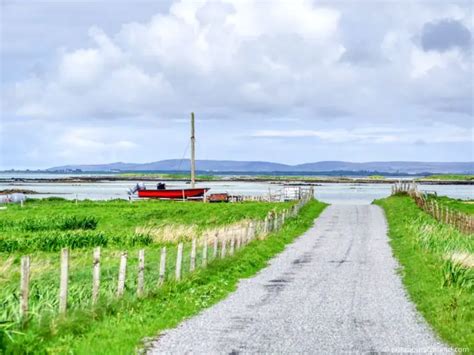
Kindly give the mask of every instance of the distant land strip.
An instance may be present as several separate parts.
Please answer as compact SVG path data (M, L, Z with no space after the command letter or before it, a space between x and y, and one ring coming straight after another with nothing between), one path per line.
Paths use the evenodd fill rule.
M418 162L402 161L366 162L323 161L294 165L290 165L271 162L259 161L202 160L196 160L196 170L206 174L222 174L226 173L243 174L259 174L263 173L270 174L310 174L315 173L319 174L338 173L344 175L362 173L358 175L376 174L392 175L409 174L474 174L474 162ZM48 172L173 172L190 171L190 161L186 159L170 159L147 163L127 163L119 162L107 164L69 165L54 167L44 170Z

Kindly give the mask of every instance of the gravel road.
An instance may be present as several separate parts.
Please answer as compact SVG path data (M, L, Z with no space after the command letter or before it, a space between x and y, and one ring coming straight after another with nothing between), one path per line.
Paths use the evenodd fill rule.
M398 266L392 255L387 236L385 219L382 210L376 205L332 205L324 211L310 230L287 247L285 251L273 259L269 266L250 279L241 280L237 290L224 300L174 329L161 334L153 343L149 353L154 354L170 353L221 354L256 353L302 353L419 352L438 353L451 351L437 340L407 298L400 279L396 272Z

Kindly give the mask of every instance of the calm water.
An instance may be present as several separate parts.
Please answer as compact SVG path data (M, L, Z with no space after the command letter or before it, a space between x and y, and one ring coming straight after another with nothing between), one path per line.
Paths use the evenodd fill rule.
M103 200L121 198L128 199L127 189L133 186L133 182L127 181L115 181L111 182L77 183L58 183L0 182L0 190L7 189L25 189L40 192L28 197L37 198L56 196L71 199L75 198L84 199ZM390 194L391 184L362 184L348 183L346 184L324 184L315 187L315 195L320 200L331 203L364 204L371 203L374 199L386 197ZM211 188L211 192L225 192L242 195L262 195L270 192L274 193L283 189L283 185L260 182L209 182L197 185ZM439 194L462 199L474 199L474 187L467 185L419 185L420 190L435 191ZM72 175L45 174L30 174L26 175L2 173L0 178L17 177L44 178L64 177ZM190 186L181 182L171 181L166 183L168 188L185 188ZM156 184L147 181L146 185L151 189Z

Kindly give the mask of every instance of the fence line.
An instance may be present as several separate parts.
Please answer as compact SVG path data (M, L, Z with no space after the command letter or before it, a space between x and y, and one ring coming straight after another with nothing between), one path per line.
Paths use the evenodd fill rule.
M202 246L202 259L201 266L206 267L210 261L235 255L238 251L256 239L263 239L272 233L280 230L289 217L296 217L303 206L312 199L314 190L310 189L295 205L288 209L280 212L270 211L263 220L249 220L245 222L244 228L231 228L219 238L219 232L215 231L215 236L211 239L206 236L200 242ZM70 253L68 248L63 248L60 253L60 266L58 302L59 314L65 316L68 308L68 298ZM19 303L19 314L21 319L27 320L29 315L30 269L30 259L28 255L21 258L21 269ZM101 247L95 247L92 253L92 271L91 303L94 307L99 301L101 280ZM126 291L128 255L128 251L121 251L119 257L118 274L116 290L116 297L121 298ZM145 270L145 250L141 248L138 252L138 258L136 285L136 297L142 297L146 295ZM166 281L167 259L167 248L162 246L159 261L158 274L155 286L160 286ZM183 269L184 242L179 242L176 249L175 281L181 280ZM198 239L194 237L191 242L189 258L189 272L193 272L198 267L197 260ZM212 257L208 254L208 248L212 244Z
M416 204L423 210L429 214L438 221L442 223L448 224L453 226L461 232L467 234L474 233L474 217L456 210L450 208L446 206L441 206L435 198L437 194L432 194L420 191L417 185L414 181L409 182L399 182L392 185L392 195L399 194L406 194L413 198Z

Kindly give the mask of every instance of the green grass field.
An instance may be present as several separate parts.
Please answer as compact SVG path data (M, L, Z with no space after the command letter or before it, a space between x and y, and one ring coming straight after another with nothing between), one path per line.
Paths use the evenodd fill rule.
M191 178L190 173L162 173L135 172L131 173L126 173L116 174L120 177L133 178L137 178L144 177L149 178L169 180L190 180ZM204 175L200 174L195 176L196 180L204 180L208 181L213 180L218 180L219 178L218 176L210 175Z
M124 247L148 245L153 241L149 236L147 231L159 229L165 226L190 227L187 231L181 227L182 235L176 236L185 239L191 238L190 233L200 233L204 230L218 226L228 225L246 219L263 219L270 210L280 211L289 207L291 203L267 203L249 202L234 204L218 204L184 203L180 201L159 201L147 200L130 203L124 200L104 201L80 201L77 205L72 201L53 198L44 200L29 200L22 209L19 205L9 205L7 210L0 211L0 252L12 252L16 251L27 252L31 250L56 251L63 247L77 248L95 246Z
M454 346L465 349L474 350L474 269L470 263L474 254L474 239L473 235L462 234L451 226L439 223L416 206L415 202L408 196L393 196L374 202L383 208L388 219L390 240L393 251L402 266L400 272L410 297L418 309L428 322L443 339Z
M463 200L450 198L446 196L440 196L436 197L430 197L436 199L440 206L447 207L450 209L458 211L466 214L473 215L474 215L474 200Z
M70 353L90 353L91 349L96 353L133 353L141 344L142 337L155 335L158 331L172 326L223 298L236 287L239 278L250 276L266 265L268 260L309 227L314 219L326 205L312 200L304 207L296 218L289 219L282 230L266 239L254 241L231 257L221 260L212 260L208 268L189 273L190 242L185 244L184 263L184 280L178 283L172 280L176 250L174 244L167 242L169 266L167 270L168 283L157 289L159 254L162 243L152 243L144 247L146 259L145 278L145 297L140 299L135 298L137 273L137 251L144 246L128 246L129 262L125 295L120 301L114 298L117 277L119 248L112 246L103 248L101 258L101 302L96 308L91 307L91 274L92 254L90 249L77 248L71 251L69 310L67 319L56 318L59 271L59 253L49 251L32 253L31 308L33 315L27 328L22 329L17 315L19 272L19 253L0 253L0 297L3 306L0 312L0 349L15 353L33 352ZM167 221L184 224L196 224L203 228L217 224L233 223L243 218L263 218L270 209L285 209L289 204L248 203L220 205L193 203L172 203L152 201L130 205L126 202L83 202L90 207L86 211L73 203L57 201L64 208L55 208L55 200L31 203L22 209L16 207L8 211L10 218L23 219L25 211L30 208L35 211L29 218L41 218L61 213L62 219L55 226L63 226L65 221L72 226L82 223L81 216L90 216L92 211L96 211L97 223L95 230L112 231L116 222L118 228L133 229L133 223L120 217L124 214L140 215L140 208L145 216L138 219L141 223L157 216L162 222ZM70 222L65 216L77 216L76 222ZM201 263L199 252L197 264ZM78 215L80 209L84 215Z

